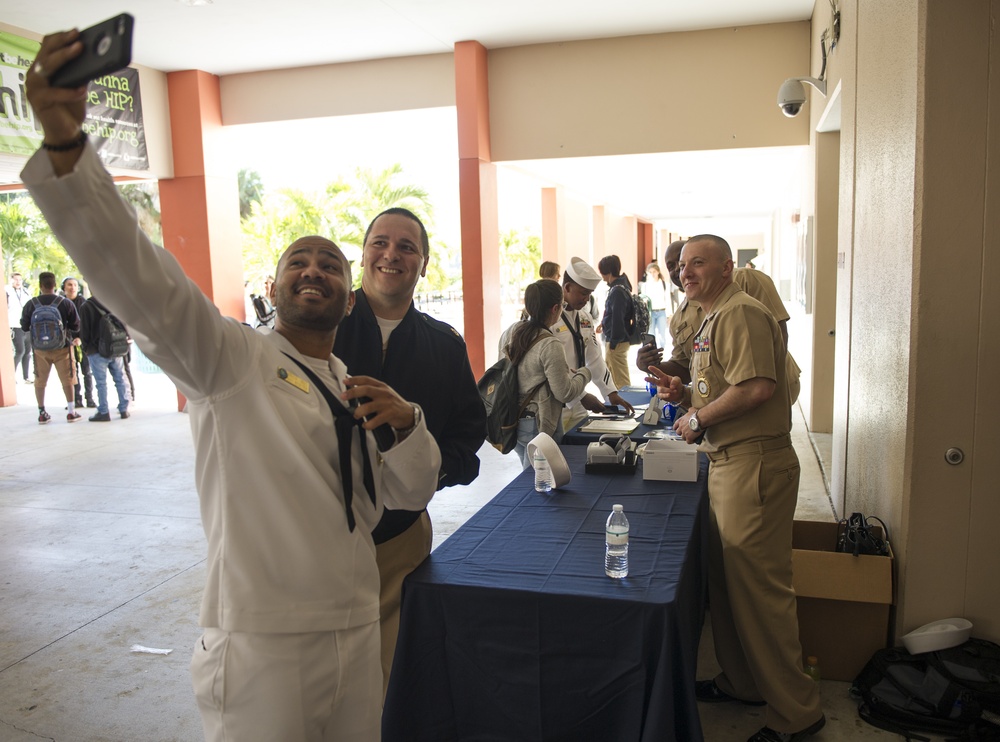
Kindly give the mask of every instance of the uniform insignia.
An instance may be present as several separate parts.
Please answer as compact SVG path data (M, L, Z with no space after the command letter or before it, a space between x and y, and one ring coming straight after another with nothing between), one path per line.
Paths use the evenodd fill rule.
M710 352L710 341L708 337L704 336L697 336L693 343L693 352Z
M308 381L287 371L284 367L279 367L277 371L277 376L279 378L305 393L309 393L310 387Z
M709 397L711 393L711 387L709 382L705 376L699 375L696 386L699 394L703 397Z

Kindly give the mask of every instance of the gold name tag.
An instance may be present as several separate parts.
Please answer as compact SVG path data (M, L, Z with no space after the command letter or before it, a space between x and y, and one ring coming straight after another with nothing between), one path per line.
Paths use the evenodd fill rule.
M309 393L310 388L309 381L289 372L285 368L281 367L276 371L279 378L305 393Z

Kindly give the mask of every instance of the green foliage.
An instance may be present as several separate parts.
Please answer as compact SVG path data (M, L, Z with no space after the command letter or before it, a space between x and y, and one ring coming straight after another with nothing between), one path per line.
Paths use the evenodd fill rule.
M365 231L372 218L387 208L404 207L415 213L425 223L431 243L431 258L426 281L432 289L445 288L454 283L447 277L454 274L454 252L433 236L433 208L426 190L415 185L399 182L403 172L401 165L395 164L380 172L358 167L350 178L341 177L329 183L322 191L310 193L288 187L268 193L261 183L262 198L251 206L249 216L243 220L243 252L245 277L256 287L262 286L264 277L274 272L277 261L284 249L296 239L308 235L319 235L335 241L354 264L360 259ZM354 286L360 285L360 270L354 265Z
M239 170L238 175L240 214L241 221L251 216L253 204L262 202L264 195L264 186L260 174L255 170L244 168Z
M117 186L124 200L131 205L136 213L140 227L150 238L155 244L162 245L163 241L162 234L158 184L154 182L141 182L121 185Z
M22 273L34 290L38 273L52 271L60 281L67 276L75 276L85 281L79 270L52 233L34 202L27 193L2 194L0 198L0 247L3 251L4 269L7 276L16 271ZM141 228L156 242L162 244L158 187L154 182L141 182L119 186L122 197L135 209Z
M524 289L538 278L538 267L541 262L541 238L524 230L511 230L500 235L499 242L501 287L503 287L503 303L512 303L520 307L523 303Z
M0 248L3 252L5 274L9 277L12 272L20 272L35 289L37 275L44 271L52 271L59 279L68 275L79 275L78 269L55 238L31 198L26 193L6 194L0 202Z

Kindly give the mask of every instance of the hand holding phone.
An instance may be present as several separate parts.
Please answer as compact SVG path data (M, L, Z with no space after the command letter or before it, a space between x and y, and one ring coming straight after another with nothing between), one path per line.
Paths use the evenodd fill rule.
M642 335L642 346L650 345L654 348L656 348L656 340L654 334L647 333Z
M49 75L49 84L57 87L76 88L94 79L119 70L127 66L131 60L132 35L134 20L131 15L124 13L113 18L103 21L80 32L79 41L84 45L80 54Z

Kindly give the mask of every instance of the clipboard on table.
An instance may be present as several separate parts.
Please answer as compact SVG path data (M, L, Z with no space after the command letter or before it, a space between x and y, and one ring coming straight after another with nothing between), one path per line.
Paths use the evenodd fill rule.
M614 420L608 419L596 418L590 420L579 427L579 431L583 433L593 433L597 434L612 433L627 435L631 433L637 428L639 424L637 420L630 418L623 420Z

